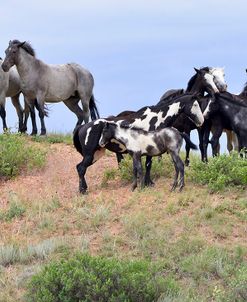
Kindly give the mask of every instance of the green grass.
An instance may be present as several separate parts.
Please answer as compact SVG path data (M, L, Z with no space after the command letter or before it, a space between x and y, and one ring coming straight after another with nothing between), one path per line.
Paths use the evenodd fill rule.
M73 144L72 135L73 134L52 133L47 134L49 135L43 136L33 136L31 139L32 141L37 142L42 142L42 143L46 142L51 144L56 143L62 143L70 145Z
M8 132L0 135L0 177L10 178L15 176L19 174L24 169L31 170L34 168L41 168L45 163L46 152L45 149L29 143L28 138L24 135L12 133Z
M247 161L245 158L241 158L238 153L233 153L229 155L224 154L218 157L210 158L208 163L201 162L199 158L193 160L190 171L189 171L188 175L191 180L196 183L207 185L211 192L215 192L223 190L227 187L238 186L247 187Z

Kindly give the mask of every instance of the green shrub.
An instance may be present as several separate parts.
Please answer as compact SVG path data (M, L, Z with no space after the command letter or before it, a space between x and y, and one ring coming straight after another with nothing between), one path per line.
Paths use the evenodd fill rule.
M165 284L162 278L157 275L156 269L147 262L141 261L119 261L115 259L109 259L101 257L93 257L87 254L79 254L69 260L64 260L52 263L46 267L37 275L33 277L28 287L27 301L32 302L63 302L85 301L120 302L157 301Z
M35 167L43 167L45 160L45 152L43 148L38 148L37 146L30 144L25 136L18 134L10 133L8 132L0 135L0 176L10 178L19 174L21 170L25 167L28 169L31 169Z
M247 159L239 157L238 153L232 153L230 156L225 154L217 157L209 158L209 163L204 163L199 160L199 158L194 160L191 166L191 169L189 173L188 172L189 176L194 182L202 184L207 184L209 188L212 192L220 191L226 187L240 185L247 186Z
M14 218L18 217L22 217L26 210L25 206L18 202L13 201L13 202L10 203L9 208L5 211L0 211L0 220L10 221Z

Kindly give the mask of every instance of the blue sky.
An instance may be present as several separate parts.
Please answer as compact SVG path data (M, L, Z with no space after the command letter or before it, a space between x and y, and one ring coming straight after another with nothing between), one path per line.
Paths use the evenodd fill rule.
M216 0L175 0L171 1L153 0L124 0L112 1L112 0L28 1L8 0L1 4L0 33L0 56L4 57L4 51L7 47L9 40L16 39L29 41L35 49L38 58L47 63L56 64L71 62L77 62L91 71L95 80L94 94L102 117L118 113L127 109L136 110L146 105L152 105L158 102L161 95L170 88L185 88L189 79L194 73L193 67L210 66L215 66L225 67L226 77L229 92L239 93L247 79L245 72L247 65L245 57L247 42L245 37L246 31L246 15L247 3L243 0L228 1ZM76 122L76 117L60 102L50 106L50 116L46 121L47 131L68 132L72 130ZM7 105L7 116L8 124L14 129L17 119L9 99Z

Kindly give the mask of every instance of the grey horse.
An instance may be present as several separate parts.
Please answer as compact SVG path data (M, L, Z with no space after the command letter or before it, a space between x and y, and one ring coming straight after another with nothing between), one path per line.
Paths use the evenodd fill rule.
M21 132L25 131L23 124L23 114L25 111L25 116L28 116L29 110L29 109L26 103L24 101L24 110L20 103L19 97L21 92L20 82L20 78L16 68L14 65L12 68L10 68L9 72L4 72L2 68L0 68L0 115L2 119L3 128L4 132L8 127L7 128L6 115L5 105L6 101L6 97L10 97L13 104L16 110L18 117L19 123L18 130ZM0 65L4 61L0 58Z
M90 72L82 67L78 64L74 63L59 65L49 65L36 58L34 49L32 47L28 42L21 42L17 40L9 41L9 45L5 52L6 56L2 65L3 71L8 71L12 65L16 65L21 81L21 89L30 108L33 129L32 134L37 134L37 127L35 117L35 102L37 101L41 126L41 135L46 134L46 129L44 121L45 111L45 102L52 103L63 101L66 106L77 115L78 120L76 125L80 125L84 121L86 124L89 120L89 112L92 120L99 118L98 110L96 106L93 94L94 79ZM81 99L83 111L78 104Z

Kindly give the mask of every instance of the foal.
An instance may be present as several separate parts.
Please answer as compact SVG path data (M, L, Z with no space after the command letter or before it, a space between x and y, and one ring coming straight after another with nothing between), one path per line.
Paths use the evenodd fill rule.
M182 145L182 139L184 138L187 144L189 144L191 149L198 149L190 140L188 136L180 132L176 129L172 127L168 127L153 131L147 131L140 129L120 126L119 123L110 122L106 122L99 142L99 146L104 147L113 139L117 140L125 146L128 152L133 158L133 165L134 181L132 187L133 191L137 186L137 181L141 182L141 186L144 186L143 177L143 173L141 161L141 157L145 155L152 156L158 156L166 152L170 153L176 171L174 180L171 190L173 192L179 183L179 192L184 188L184 166L183 162L179 156L179 152ZM180 178L178 183L178 177L180 173Z

